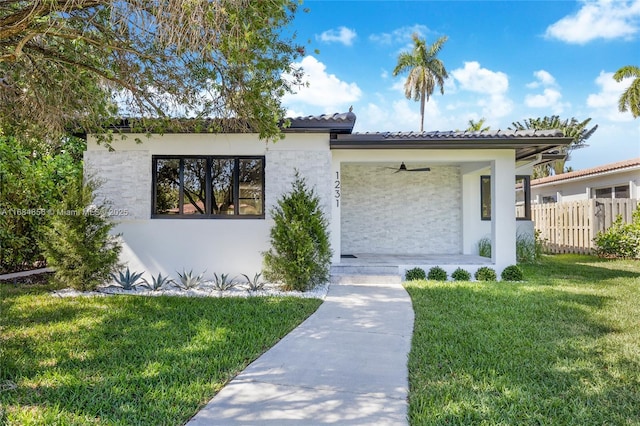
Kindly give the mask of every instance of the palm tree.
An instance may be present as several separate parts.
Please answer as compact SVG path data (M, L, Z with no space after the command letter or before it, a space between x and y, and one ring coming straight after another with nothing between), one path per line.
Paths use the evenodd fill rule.
M540 177L549 176L552 170L556 174L560 174L566 172L565 165L571 151L575 149L584 147L587 139L598 129L598 124L589 129L587 127L591 120L591 117L579 122L574 116L570 119L562 119L557 115L540 118L532 118L524 120L524 124L517 122L512 123L513 128L509 126L509 129L518 130L532 129L537 130L561 130L564 137L570 137L574 140L566 147L561 149L560 153L565 155L565 159L559 160L555 160L551 163L536 166L534 170L534 177Z
M626 78L634 78L630 85L622 94L619 99L618 107L620 112L625 112L630 110L634 118L640 117L640 67L628 65L621 68L615 73L613 77L615 81L619 82Z
M468 122L468 126L467 131L471 132L482 131L486 131L490 130L490 126L484 126L486 120L484 117L477 121L477 122L472 119L471 118Z
M420 131L424 131L424 114L425 104L433 93L437 84L440 88L441 94L444 94L444 80L449 77L442 61L436 57L449 37L443 35L430 46L415 33L412 36L414 45L412 53L402 52L398 57L397 64L393 71L393 76L397 76L401 73L408 72L408 76L404 85L405 95L408 100L412 98L416 101L420 100L420 110L421 116Z

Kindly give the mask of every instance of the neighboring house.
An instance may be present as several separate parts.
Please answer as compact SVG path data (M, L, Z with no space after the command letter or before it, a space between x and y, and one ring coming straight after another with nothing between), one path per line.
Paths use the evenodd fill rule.
M640 199L640 157L587 169L560 174L537 179L531 181L531 195L533 203L549 203L575 201L596 198L623 198Z
M545 156L570 142L557 131L511 131L392 133L351 133L357 117L350 113L292 118L285 139L274 143L261 142L256 134L170 133L149 136L132 134L113 142L113 153L97 143L95 135L88 135L88 147L84 157L86 172L103 180L99 195L110 201L124 242L122 257L133 270L174 275L184 269L210 273L251 274L262 269L262 253L269 248L269 233L273 223L268 212L289 189L296 168L320 197L329 224L334 265L341 264L341 254L373 259L387 255L411 255L413 259L399 266L400 272L411 266L445 264L450 270L460 265L472 272L479 266L489 264L499 272L506 266L516 263L515 240L519 224L526 233L533 230L526 208L520 222L516 222L514 181L518 175L528 201L528 179L534 165L545 160ZM490 261L478 257L477 242L484 237L492 238L492 257ZM426 168L431 171L410 171Z

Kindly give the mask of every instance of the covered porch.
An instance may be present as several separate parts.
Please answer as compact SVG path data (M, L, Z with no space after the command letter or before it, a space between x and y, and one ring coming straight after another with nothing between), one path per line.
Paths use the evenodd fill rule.
M499 275L505 267L516 263L516 235L521 223L516 223L515 179L519 175L530 175L533 165L544 161L549 152L568 142L557 131L542 132L480 132L471 134L464 132L336 135L331 141L333 187L334 191L330 225L333 251L332 270L333 274L393 274L403 276L407 268L420 267L426 271L434 266L440 266L450 275L458 266L473 274L480 266L492 266ZM491 245L491 259L478 256L478 241L487 238Z

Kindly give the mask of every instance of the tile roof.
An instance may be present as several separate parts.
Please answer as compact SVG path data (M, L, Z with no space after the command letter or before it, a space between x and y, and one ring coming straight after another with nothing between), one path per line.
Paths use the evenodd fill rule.
M398 132L386 132L338 134L330 140L331 149L515 149L517 161L524 160L528 161L535 160L540 155L556 154L563 147L567 146L573 139L563 136L562 130L504 130L471 132L460 131Z
M531 181L531 186L547 184L555 182L564 181L577 178L600 174L617 170L640 167L640 157L631 159L599 166L592 168L585 169L536 179Z
M373 139L422 140L461 139L472 139L476 140L481 139L512 139L527 138L550 137L563 137L562 130L536 130L528 129L526 130L516 130L476 131L472 132L468 131L440 131L418 132L367 132L363 133L357 132L353 134L362 137L369 137Z
M289 127L284 129L286 131L306 131L310 132L319 131L328 131L338 133L351 133L355 124L356 116L353 112L350 111L345 113L340 113L316 115L289 117L290 125Z

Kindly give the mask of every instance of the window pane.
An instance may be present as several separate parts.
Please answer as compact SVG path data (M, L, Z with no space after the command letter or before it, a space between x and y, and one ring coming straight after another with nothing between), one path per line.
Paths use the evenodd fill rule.
M491 181L490 176L481 176L481 219L485 220L487 219L491 219Z
M487 219L491 219L491 176L480 176L480 209L481 219L485 220Z
M212 159L211 165L212 193L212 213L217 214L234 214L233 174L234 168L234 159Z
M183 214L205 214L206 165L206 159L184 159L184 187Z
M601 188L595 190L595 194L596 198L612 198L612 189L610 188Z
M531 217L530 212L530 180L528 176L521 175L516 177L516 219L528 219Z
M261 215L263 212L263 163L261 159L239 159L239 214L244 215Z
M156 165L156 197L155 214L179 214L179 173L180 159L158 159Z
M614 188L615 193L615 197L616 199L623 198L629 198L629 185L624 185L626 186L618 186Z

